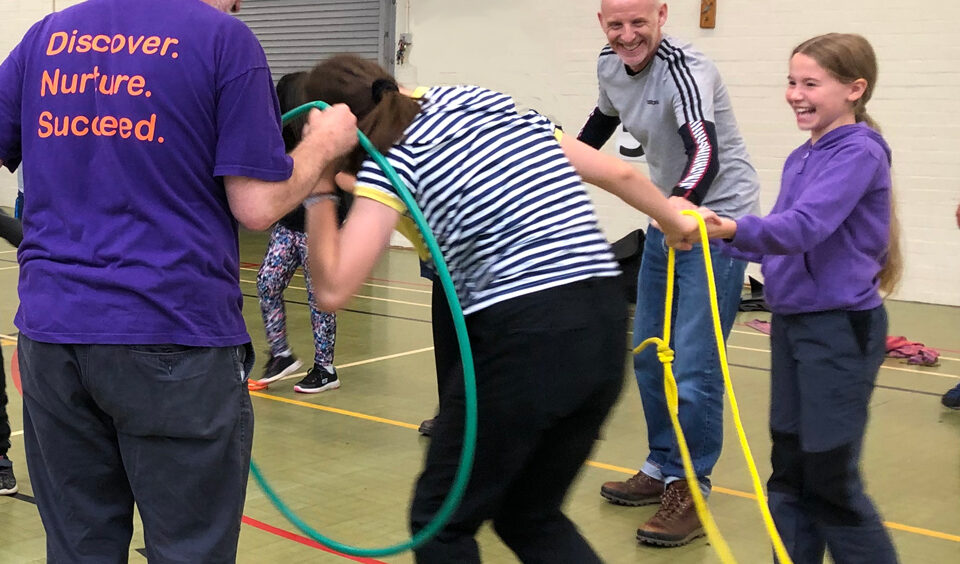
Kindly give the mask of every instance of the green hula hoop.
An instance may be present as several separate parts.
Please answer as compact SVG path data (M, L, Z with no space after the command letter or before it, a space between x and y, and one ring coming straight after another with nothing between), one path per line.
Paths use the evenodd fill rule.
M250 469L255 480L275 507L293 524L311 539L329 548L348 555L362 557L376 557L392 555L417 548L432 538L446 525L461 502L469 480L475 453L477 429L477 410L476 383L473 360L464 317L447 266L442 257L439 246L424 217L409 191L394 169L363 133L358 130L359 142L390 180L423 236L437 270L455 325L463 367L463 374L465 385L465 419L464 442L456 475L450 491L433 519L422 529L405 542L380 548L361 548L341 543L323 535L311 527L295 514L280 498L266 480L257 465L251 460ZM281 119L285 123L307 112L312 108L325 109L330 105L320 101L314 101L300 106L284 114Z

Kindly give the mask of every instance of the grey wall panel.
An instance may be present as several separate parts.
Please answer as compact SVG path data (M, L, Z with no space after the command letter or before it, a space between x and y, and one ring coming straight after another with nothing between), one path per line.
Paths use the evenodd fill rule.
M244 0L239 16L256 34L267 56L275 82L286 73L309 69L317 62L334 54L349 52L377 61L391 72L393 64L395 0Z

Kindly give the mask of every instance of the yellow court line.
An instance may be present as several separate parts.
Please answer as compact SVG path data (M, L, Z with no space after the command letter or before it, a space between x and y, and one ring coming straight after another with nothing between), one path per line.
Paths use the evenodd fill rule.
M353 417L410 429L416 430L420 427L417 425L346 410L281 397L259 392L251 391L249 395L289 404Z
M884 523L888 528L930 537L956 542L960 542L960 535L955 535L938 531L906 525L894 522L884 521Z
M767 349L762 349L746 347L739 346L733 345L727 345L727 349L732 349L752 351L755 352L770 353L771 351Z
M361 285L372 287L388 289L391 290L406 291L415 293L432 294L432 290L421 290L417 289L393 286L377 284L366 282ZM258 272L258 269L246 267L241 267L240 270ZM296 272L293 277L304 278L304 275Z
M0 251L0 254L15 253L17 252L17 249L12 249L8 250Z
M369 415L351 411L289 399L260 392L250 392L250 395L289 404L358 418L414 430L420 429L418 425ZM889 528L928 537L960 543L960 535L952 534L934 530L906 525L894 522L885 521L884 524ZM586 464L593 467L618 472L631 476L635 474L635 470L588 460ZM711 491L742 498L756 500L756 496L751 493L717 486L713 486Z
M417 354L434 350L433 346L416 349L408 351L374 358L361 361L357 361L352 363L348 363L335 366L339 369L349 368L386 360Z
M340 370L386 360L393 359L429 351L431 351L435 348L431 346L423 348L369 359L345 364L335 365L336 369ZM270 384L284 380L297 378L305 376L308 372L301 372L299 373L291 374L278 379Z
M356 294L352 297L376 301L380 301L399 304L415 306L419 307L430 308L431 304L425 304L377 297ZM306 288L291 285L287 287L289 288L307 291ZM240 282L251 284L256 284L256 281L240 279Z
M589 460L587 460L586 465L597 468L621 473L632 476L637 472L635 470L627 468ZM712 486L711 490L716 492L752 500L756 500L756 495L751 493L716 486Z
M928 529L901 524L893 522L885 521L884 524L889 528L955 542L960 542L960 535L956 535ZM712 486L712 491L742 498L756 500L756 494L716 486ZM631 476L635 474L635 470L628 468L591 461L587 461L587 465L607 470L615 471Z
M17 269L19 268L19 265L12 265L14 266L0 267L0 270L4 270Z

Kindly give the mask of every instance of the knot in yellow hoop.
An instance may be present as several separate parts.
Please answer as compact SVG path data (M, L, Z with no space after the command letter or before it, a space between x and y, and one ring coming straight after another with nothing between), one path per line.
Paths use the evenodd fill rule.
M687 481L697 514L718 557L725 564L735 564L736 560L716 524L703 497L679 419L679 400L677 384L672 371L674 352L670 347L672 309L674 292L675 250L670 247L667 264L663 338L653 337L644 340L633 351L634 356L652 344L656 344L658 357L664 368L664 387L666 403L676 436ZM764 524L773 544L774 551L781 564L793 564L775 527L743 427L729 373L717 301L717 295L706 227L702 217L694 210L683 210L682 214L694 217L698 222L710 299L710 304L716 341L724 382L741 446L753 483Z
M658 356L659 361L664 365L668 364L672 364L674 359L674 351L666 345L658 346L657 350Z
M674 359L674 351L669 347L669 343L658 337L652 337L645 340L633 349L632 353L636 355L643 351L647 347L654 344L656 345L658 357L662 364L672 363Z

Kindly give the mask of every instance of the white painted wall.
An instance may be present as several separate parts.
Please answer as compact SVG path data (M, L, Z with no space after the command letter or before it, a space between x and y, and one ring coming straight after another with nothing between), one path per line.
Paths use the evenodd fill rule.
M0 58L6 58L7 54L18 44L24 34L33 24L54 11L61 10L72 5L79 3L83 0L0 0ZM0 168L0 206L13 207L17 192L17 184L16 175L9 174L5 168Z
M717 29L704 31L698 27L699 0L672 0L666 32L690 40L714 59L727 83L748 148L761 177L763 210L769 210L777 194L781 165L790 150L804 141L783 99L787 60L793 45L811 36L830 31L860 32L872 41L881 62L880 80L869 110L882 126L894 153L894 171L907 260L904 280L896 298L960 306L960 234L953 215L960 198L960 121L955 110L960 94L960 45L955 39L955 23L960 17L960 4L951 0L841 0L718 0ZM536 108L576 134L596 100L595 60L605 40L595 16L599 0L397 0L397 32L414 34L406 65L397 68L398 79L408 85L472 83L507 92L522 106ZM6 54L32 23L53 10L75 4L79 0L1 0L0 5L0 54ZM612 240L645 223L644 218L607 194L594 190L595 202L608 237ZM15 191L14 176L0 172L0 205L11 205Z

